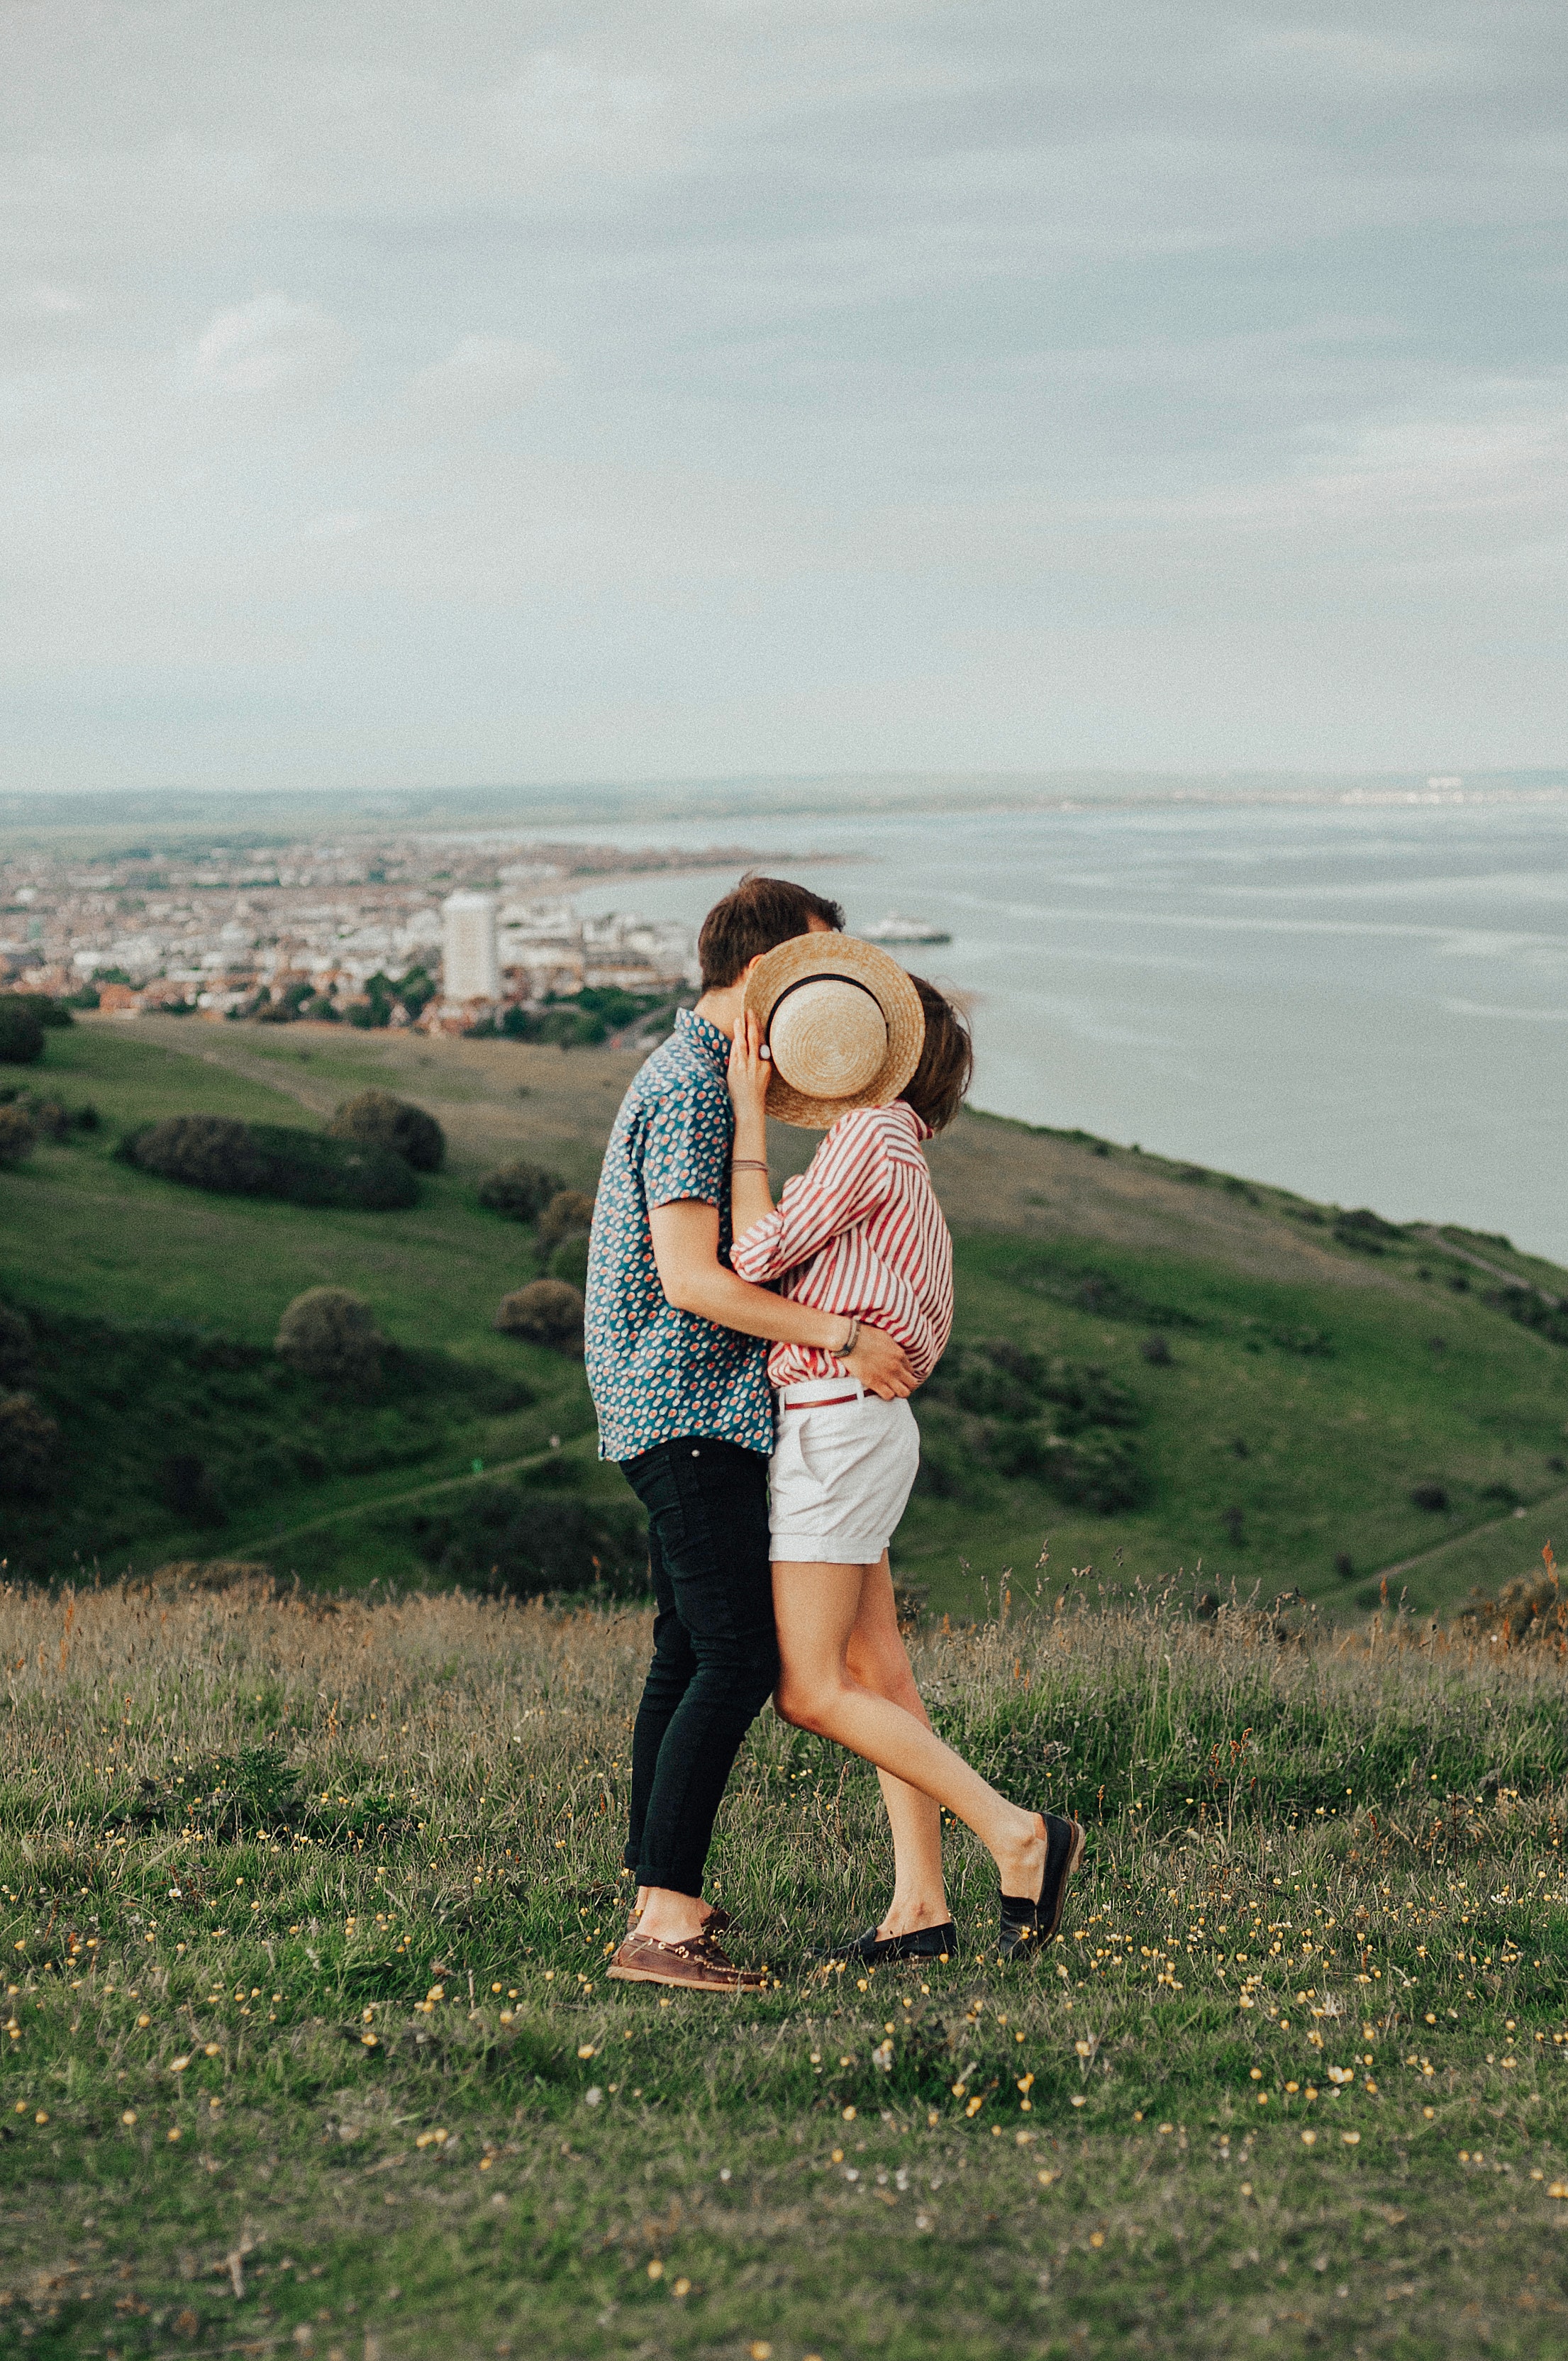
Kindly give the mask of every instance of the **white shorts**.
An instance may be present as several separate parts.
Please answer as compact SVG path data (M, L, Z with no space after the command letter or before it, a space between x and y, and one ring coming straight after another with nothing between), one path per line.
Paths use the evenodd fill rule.
M868 1392L856 1400L779 1408L777 1441L769 1465L771 1554L774 1561L871 1565L880 1560L901 1520L919 1466L919 1433L907 1400L886 1401Z

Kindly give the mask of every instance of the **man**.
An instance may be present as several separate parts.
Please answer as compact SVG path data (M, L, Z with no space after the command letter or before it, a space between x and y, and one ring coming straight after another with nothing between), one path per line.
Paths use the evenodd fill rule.
M699 938L702 997L635 1077L616 1120L601 1175L591 1236L586 1329L587 1374L599 1419L601 1455L618 1461L648 1512L655 1615L653 1653L634 1730L629 1841L623 1859L638 1879L641 1915L608 1972L614 1978L729 1992L760 1981L724 1956L701 1885L715 1817L740 1740L777 1678L766 1487L774 1417L765 1358L771 1342L806 1343L835 1353L867 1389L891 1400L912 1393L916 1378L902 1347L880 1332L788 1301L740 1279L729 1267L733 1114L725 1074L749 974L765 952L804 932L842 929L839 906L787 881L749 875L708 913Z

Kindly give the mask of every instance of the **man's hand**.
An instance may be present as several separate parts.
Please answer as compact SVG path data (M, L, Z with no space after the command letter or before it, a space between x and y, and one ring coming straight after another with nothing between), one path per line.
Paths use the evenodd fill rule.
M873 1327L862 1325L854 1352L845 1359L845 1367L870 1390L885 1400L908 1397L920 1383L905 1350L893 1337Z
M773 1341L803 1344L833 1354L847 1332L844 1313L827 1312L751 1284L718 1261L718 1209L704 1201L684 1200L651 1209L650 1223L657 1272L666 1299L674 1307L743 1334ZM907 1397L919 1382L902 1347L875 1327L862 1326L855 1352L843 1364L869 1389L886 1400Z

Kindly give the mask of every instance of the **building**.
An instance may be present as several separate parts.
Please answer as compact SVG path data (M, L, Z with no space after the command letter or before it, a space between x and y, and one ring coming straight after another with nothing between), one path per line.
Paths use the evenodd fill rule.
M447 1002L494 1001L501 992L497 934L497 898L490 893L461 889L447 896L442 906L444 926L444 996Z

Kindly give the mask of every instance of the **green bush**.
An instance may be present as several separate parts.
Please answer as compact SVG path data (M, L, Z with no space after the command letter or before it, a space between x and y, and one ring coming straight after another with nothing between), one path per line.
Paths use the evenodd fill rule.
M410 1524L420 1555L441 1579L493 1595L521 1597L591 1591L615 1598L642 1597L648 1589L648 1555L642 1522L633 1504L584 1499L564 1484L496 1484L469 1488L437 1513L416 1516Z
M517 1223L533 1224L552 1200L565 1190L564 1180L545 1169L520 1160L488 1172L480 1181L477 1193L480 1205Z
M204 1526L222 1524L225 1515L204 1460L197 1454L181 1451L170 1455L159 1465L159 1488L167 1507L187 1525Z
M0 1303L0 1388L16 1388L25 1384L33 1373L34 1343L31 1326L26 1316L9 1305Z
M1133 1438L1122 1433L1088 1431L1071 1438L1053 1437L1046 1444L1041 1471L1047 1484L1064 1502L1082 1505L1097 1514L1111 1514L1135 1509L1147 1499L1150 1488L1141 1452Z
M586 1294L589 1253L589 1239L586 1234L577 1233L565 1239L550 1257L546 1273L551 1279L561 1281Z
M372 1211L405 1210L418 1202L419 1185L410 1163L391 1149L291 1127L257 1125L248 1128L263 1164L262 1193L300 1205Z
M392 1151L284 1126L253 1126L220 1116L174 1116L126 1136L116 1151L118 1158L160 1178L220 1193L263 1195L302 1205L374 1211L404 1209L418 1201L418 1184L407 1162Z
M36 1063L44 1054L44 1027L34 1009L22 995L0 994L0 1062L22 1065Z
M494 1324L499 1332L559 1349L581 1348L585 1316L585 1299L576 1288L554 1279L545 1277L508 1294L499 1305Z
M52 1096L31 1096L27 1103L27 1110L37 1130L41 1137L58 1143L69 1137L72 1119L70 1112L61 1101Z
M538 1246L542 1259L546 1259L564 1240L576 1234L587 1233L590 1227L594 1211L594 1198L579 1190L563 1189L552 1197L539 1220Z
M16 1392L0 1399L0 1494L26 1497L45 1495L50 1488L60 1440L60 1428L27 1392Z
M992 1477L1040 1483L1063 1500L1104 1515L1135 1508L1147 1499L1151 1488L1140 1444L1129 1431L1142 1422L1142 1408L1135 1396L1097 1367L1048 1358L1006 1340L952 1345L916 1401L923 1439L918 1489L933 1497L968 1500L982 1498Z
M386 1341L367 1303L348 1290L320 1286L298 1296L284 1311L275 1340L275 1349L281 1358L301 1373L345 1391L368 1392L379 1383Z
M116 1152L123 1159L157 1177L219 1193L258 1193L262 1188L265 1168L248 1126L237 1119L211 1115L170 1116L126 1137Z
M36 1145L37 1134L31 1115L21 1104L0 1104L0 1167L14 1166L28 1155Z
M63 1029L71 1026L74 1021L70 1005L66 1000L38 993L11 994L23 1006L29 1008L44 1029Z
M399 1155L416 1171L433 1172L440 1170L444 1158L445 1139L441 1125L424 1110L387 1092L370 1089L339 1104L327 1128L330 1137L353 1140L360 1145L382 1148Z

